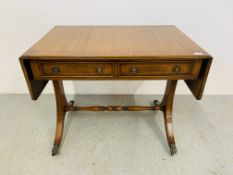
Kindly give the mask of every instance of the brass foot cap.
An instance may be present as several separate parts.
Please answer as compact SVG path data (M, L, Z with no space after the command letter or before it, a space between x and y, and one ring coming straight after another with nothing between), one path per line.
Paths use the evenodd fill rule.
M54 156L58 153L59 145L54 145L52 151L52 156Z
M170 146L170 150L171 156L172 156L177 153L177 149L175 144L170 144L172 145L168 145Z

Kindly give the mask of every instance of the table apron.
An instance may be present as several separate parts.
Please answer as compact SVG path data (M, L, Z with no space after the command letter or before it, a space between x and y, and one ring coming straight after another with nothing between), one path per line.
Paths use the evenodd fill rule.
M31 60L30 63L33 76L35 80L192 80L197 79L201 69L202 64L203 60L193 60L159 61L141 61L121 62L123 61L115 62L99 62L95 61L91 62L67 61L45 60L47 61L39 60Z

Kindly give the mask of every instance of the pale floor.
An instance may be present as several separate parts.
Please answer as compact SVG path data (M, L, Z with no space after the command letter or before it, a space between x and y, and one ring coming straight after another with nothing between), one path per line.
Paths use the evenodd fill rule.
M53 95L42 95L38 101L31 101L28 95L0 95L0 175L70 175L150 175L158 174L171 175L233 175L233 96L204 96L203 100L197 101L191 96L176 96L174 108L174 127L176 140L178 149L178 153L173 157L170 156L165 136L163 118L161 111L131 112L71 112L67 114L63 140L60 152L58 156L52 157L51 152L53 142L55 123L55 103ZM125 95L119 96L86 96L75 96L77 104L86 105L105 104L118 105L126 104L149 105L156 96L129 96Z

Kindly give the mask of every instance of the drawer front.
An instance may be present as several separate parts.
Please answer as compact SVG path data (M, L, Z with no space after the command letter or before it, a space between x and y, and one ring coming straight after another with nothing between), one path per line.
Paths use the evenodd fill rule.
M133 79L137 80L156 79L182 79L186 80L190 79L195 79L198 77L202 63L202 60L194 61L196 60L180 61L179 60L173 61L147 61L137 62L133 61L125 62L87 62L65 61L47 61L37 60L29 62L31 66L32 70L33 76L36 80L46 79L44 80L53 79L80 79L84 80L88 79L92 80L97 79L113 79L126 80Z
M108 76L110 77L115 75L114 67L114 63L95 63L77 62L39 62L38 67L39 65L39 70L42 77L104 77Z
M129 62L125 63L123 62L118 64L118 76L121 77L160 77L158 76L164 77L168 76L173 77L194 78L198 76L200 69L201 65L201 61L173 61L175 62L170 61L166 61L158 62L160 61L156 62L142 62L144 63L138 62Z

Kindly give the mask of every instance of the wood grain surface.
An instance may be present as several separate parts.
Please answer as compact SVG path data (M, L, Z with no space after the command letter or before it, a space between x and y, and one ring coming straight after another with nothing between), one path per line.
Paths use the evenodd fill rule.
M110 57L112 58L117 57L123 59L125 57L129 58L134 57L134 58L141 57L157 57L182 58L198 58L209 57L208 53L207 53L190 39L182 32L174 26L56 26L46 35L26 52L22 57L30 57L30 59L37 57L41 57L41 59L49 57L54 58L86 58L97 58Z
M32 99L36 100L40 95L49 80L53 80L57 107L57 118L54 145L52 151L53 156L58 153L62 137L65 118L65 113L69 111L121 111L160 110L164 112L165 129L171 155L174 155L177 151L173 129L172 116L173 103L177 80L186 80L186 83L197 99L201 99L211 63L212 57L174 26L64 26L66 27L59 26L54 28L44 37L19 58L29 89ZM149 79L158 80L167 80L167 84L164 96L161 103L154 99L154 106L83 106L85 107L74 106L74 101L67 102L62 81L65 80L145 80Z
M197 99L201 99L212 60L212 57L182 32L174 26L56 26L20 57L20 61L32 99L36 100L40 95L49 80L135 80L159 79L170 80L184 80L193 94ZM188 61L193 62L192 66L189 64L180 64Z

